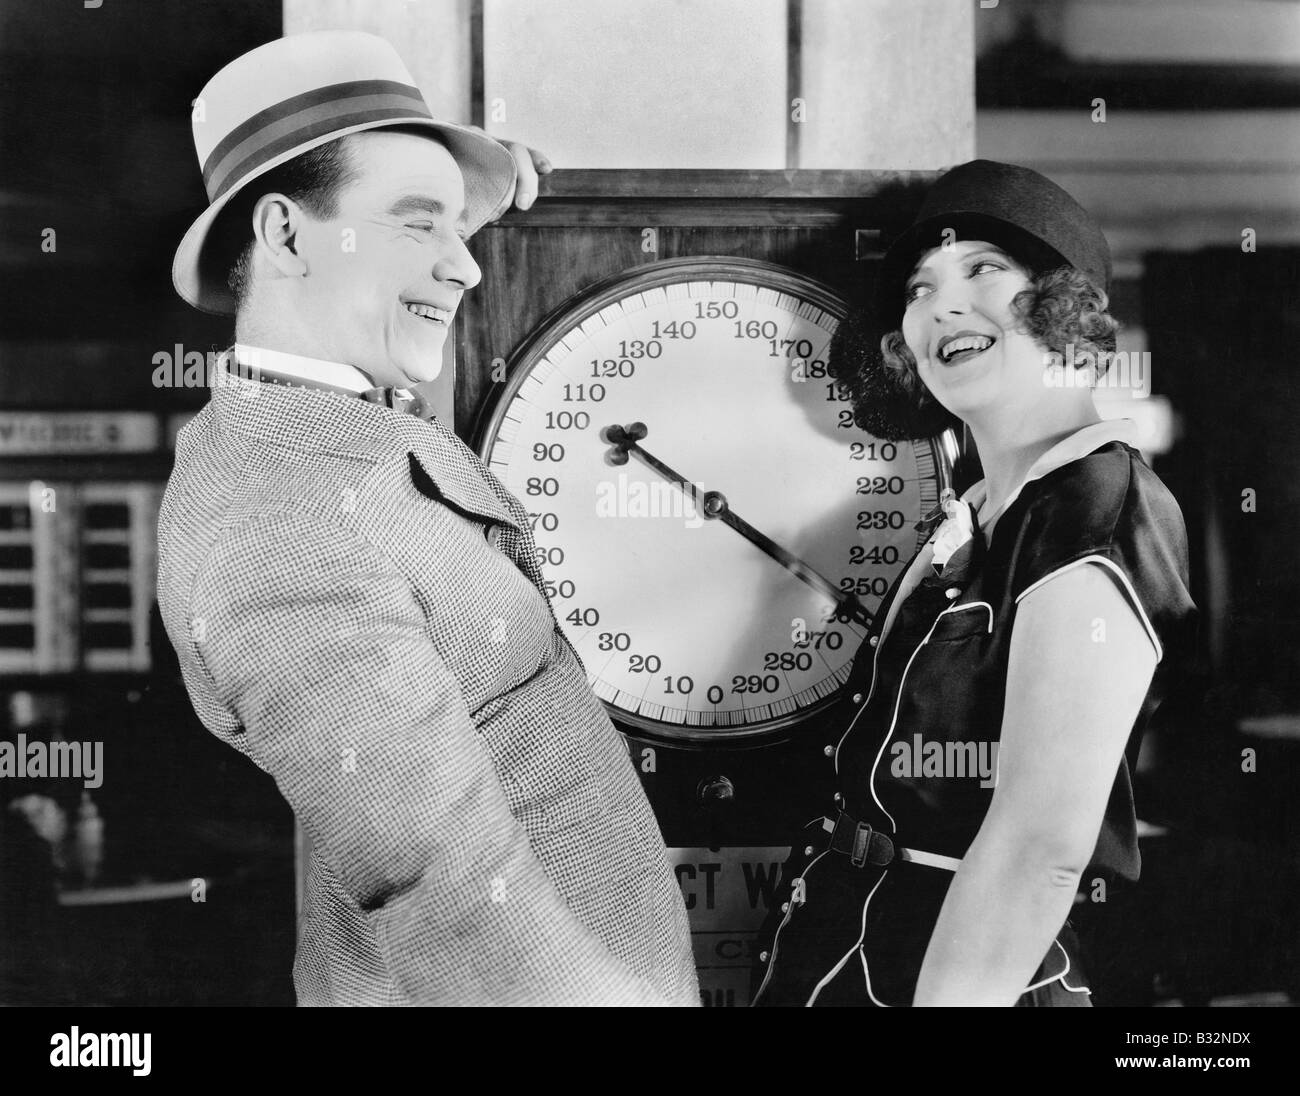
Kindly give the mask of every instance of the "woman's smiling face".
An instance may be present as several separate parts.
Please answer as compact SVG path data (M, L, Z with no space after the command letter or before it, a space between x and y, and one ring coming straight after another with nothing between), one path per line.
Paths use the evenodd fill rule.
M1012 303L1017 294L1030 287L1030 272L995 245L982 241L957 241L922 254L904 288L905 307L902 335L917 363L919 376L936 400L963 420L982 408L1035 401L1044 389L1045 350L1024 332Z

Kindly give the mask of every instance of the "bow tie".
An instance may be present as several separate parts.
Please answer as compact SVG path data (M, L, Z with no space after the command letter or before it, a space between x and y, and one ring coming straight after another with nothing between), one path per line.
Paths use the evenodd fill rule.
M362 399L400 412L414 415L424 421L430 421L434 416L434 410L429 401L424 396L412 389L401 387L385 387L369 389L359 394Z

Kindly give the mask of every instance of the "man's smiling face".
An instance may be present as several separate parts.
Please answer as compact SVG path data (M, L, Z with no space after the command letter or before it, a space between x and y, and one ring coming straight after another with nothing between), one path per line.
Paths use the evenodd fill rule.
M436 140L410 131L376 131L353 134L345 139L354 177L338 194L336 216L325 220L303 217L293 247L307 267L295 300L302 322L311 325L319 339L314 355L358 367L378 385L408 385L434 379L441 371L443 346L462 293L477 284L481 275L463 240L465 199L462 172L449 151Z

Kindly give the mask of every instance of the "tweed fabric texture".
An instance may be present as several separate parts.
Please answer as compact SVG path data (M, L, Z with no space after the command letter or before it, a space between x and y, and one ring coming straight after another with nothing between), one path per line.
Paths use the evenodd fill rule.
M159 519L159 602L192 702L206 727L272 775L314 844L293 972L301 1004L699 1004L685 911L654 818L626 750L558 626L546 596L525 510L446 426L335 393L272 386L223 375L208 404L181 432Z

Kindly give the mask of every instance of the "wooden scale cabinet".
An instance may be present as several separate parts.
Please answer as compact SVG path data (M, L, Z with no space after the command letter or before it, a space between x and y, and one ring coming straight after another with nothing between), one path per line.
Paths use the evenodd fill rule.
M918 544L915 525L951 480L953 440L886 443L856 429L845 393L826 371L828 345L850 302L867 302L882 248L912 218L928 173L822 171L559 171L544 179L537 204L481 230L472 245L484 279L462 302L455 343L455 428L528 508L556 615L622 734L659 820L691 919L703 996L710 1005L746 1005L756 929L774 895L789 833L807 818L827 771L825 710L848 675L864 626L835 605L849 591L870 613ZM792 557L817 573L801 580Z

